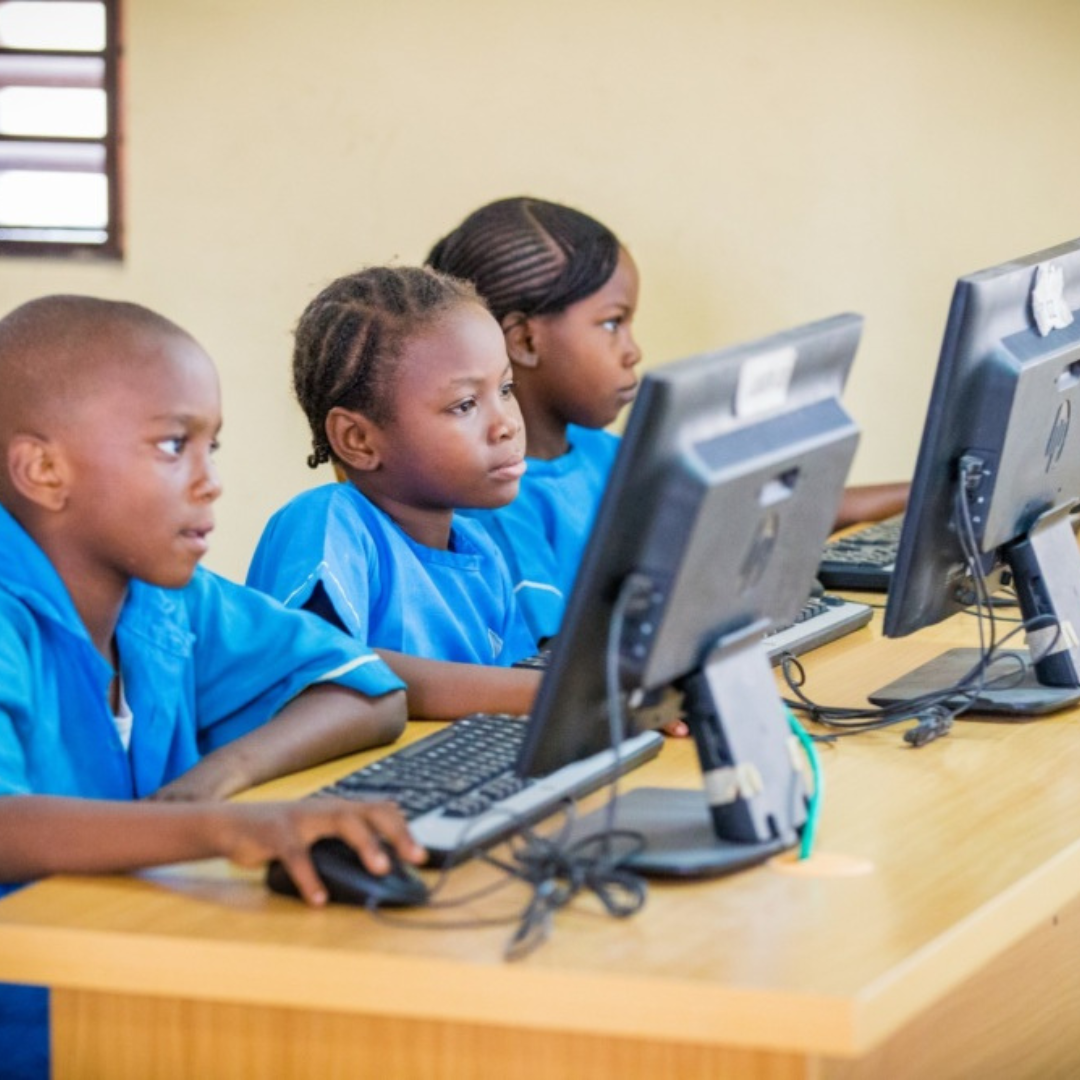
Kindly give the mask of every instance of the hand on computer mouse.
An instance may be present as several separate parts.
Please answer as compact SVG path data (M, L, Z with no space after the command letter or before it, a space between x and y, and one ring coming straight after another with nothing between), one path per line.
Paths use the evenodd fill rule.
M311 861L319 877L328 900L338 904L354 904L361 907L410 907L428 901L428 887L413 867L401 860L390 846L382 849L390 867L383 873L376 873L361 862L360 857L346 842L335 837L327 837L312 844L309 854ZM274 860L267 869L267 887L273 892L279 892L287 896L298 896L299 892L293 879L280 861Z
M339 838L324 838L312 845L309 855L329 900L333 902L369 907L390 906L395 907L420 905L428 899L429 891L424 881L412 866L400 859L395 851L388 846L383 849L389 868L383 873L373 871L363 863L355 850ZM275 860L268 868L266 882L271 891L293 896L299 895L296 885L281 862Z
M410 836L406 822L398 807L390 802L355 802L332 798L314 798L291 804L289 816L295 819L289 836L280 836L259 862L273 856L279 874L288 880L290 892L316 907L332 899L329 885L314 864L313 854L320 843L333 839L349 853L349 860L372 878L383 877L395 870L406 875L410 864L417 865L426 860L426 852ZM233 856L234 861L245 864L243 859Z

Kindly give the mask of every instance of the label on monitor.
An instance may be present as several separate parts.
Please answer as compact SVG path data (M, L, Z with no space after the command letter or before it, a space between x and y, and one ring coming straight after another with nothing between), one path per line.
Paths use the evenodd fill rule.
M1073 316L1064 297L1065 284L1063 271L1056 263L1050 262L1037 266L1031 299L1032 305L1032 312L1039 334L1045 338L1053 329L1063 329L1073 323Z
M737 416L744 417L775 410L785 402L797 356L795 348L785 348L748 359L741 365L735 397L735 411Z

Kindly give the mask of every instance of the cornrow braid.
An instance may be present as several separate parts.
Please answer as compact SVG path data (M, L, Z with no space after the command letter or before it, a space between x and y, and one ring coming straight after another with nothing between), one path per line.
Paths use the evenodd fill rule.
M614 274L621 244L612 231L584 213L563 205L529 197L515 197L494 201L473 212L459 226L436 244L425 261L433 268L472 282L500 323L511 312L525 317L558 313L599 290Z
M293 387L311 428L313 451L306 460L312 469L334 457L326 432L326 420L332 408L343 407L360 412L379 425L393 420L392 389L398 361L408 339L427 330L443 314L462 303L485 304L469 283L425 267L373 267L334 280L309 303L296 326L293 356Z

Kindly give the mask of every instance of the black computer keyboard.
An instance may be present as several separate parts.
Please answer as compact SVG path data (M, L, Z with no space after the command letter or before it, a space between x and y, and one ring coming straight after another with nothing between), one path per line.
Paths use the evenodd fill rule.
M355 799L387 798L396 801L409 821L412 834L428 850L431 862L438 866L473 848L487 847L513 832L554 812L565 800L579 798L658 753L664 737L650 730L623 742L617 756L610 750L585 758L539 779L518 776L515 769L527 727L527 718L490 714L476 714L463 718L348 775L317 793Z
M826 588L887 591L895 564L904 514L900 514L862 527L843 536L829 541L825 546L818 574L820 580Z

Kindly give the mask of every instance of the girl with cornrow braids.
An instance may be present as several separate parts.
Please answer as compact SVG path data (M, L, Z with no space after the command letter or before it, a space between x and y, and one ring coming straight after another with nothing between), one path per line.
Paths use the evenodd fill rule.
M611 230L578 210L537 199L520 197L500 200L478 209L433 248L427 260L431 266L472 282L502 327L526 427L528 470L517 499L502 509L475 514L504 553L530 626L540 641L556 634L592 522L618 447L617 437L603 430L635 396L641 352L631 332L638 299L638 271L632 258Z
M514 372L516 392L526 424L528 469L516 501L497 509L469 513L484 524L505 555L532 632L541 640L556 634L618 445L616 437L603 430L634 397L641 353L631 331L638 301L639 277L633 258L610 229L577 209L535 198L517 197L498 200L476 210L431 249L428 265L473 283L502 328ZM907 483L848 488L837 525L882 518L904 509Z
M479 523L454 512L461 507L493 509L513 500L524 472L525 435L500 327L471 285L430 269L373 267L338 279L321 291L306 308L296 329L293 362L294 389L312 432L311 468L331 461L345 479L300 494L272 517L258 543L247 581L291 606L315 611L376 650L406 683L410 716L450 720L473 711L527 713L539 686L540 672L510 665L536 652L536 642L519 610L503 556Z

